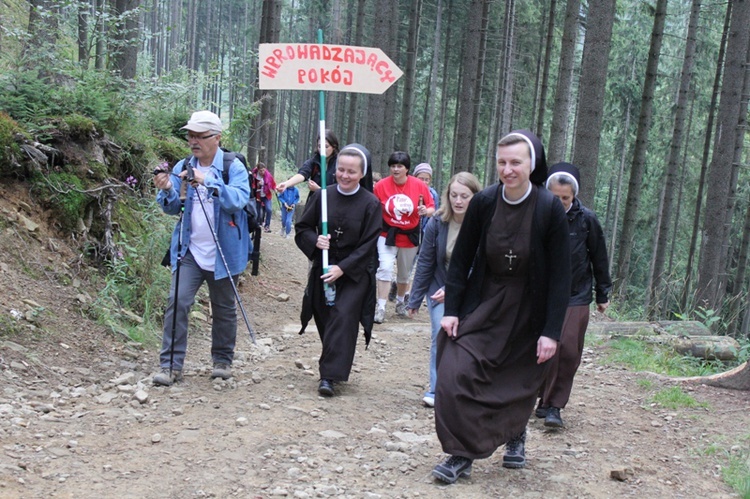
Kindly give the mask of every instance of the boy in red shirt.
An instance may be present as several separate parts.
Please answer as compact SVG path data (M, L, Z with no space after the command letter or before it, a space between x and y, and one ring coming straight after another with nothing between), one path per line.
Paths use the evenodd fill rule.
M410 156L405 152L397 151L390 155L388 162L391 174L375 184L374 193L381 202L383 221L383 231L378 240L378 250L379 266L376 274L377 284L377 301L374 323L383 323L385 319L385 307L392 277L394 260L397 266L397 297L396 314L403 316L408 315L404 301L410 275L420 240L420 216L432 216L435 210L434 202L428 188L423 182L408 174L410 167Z

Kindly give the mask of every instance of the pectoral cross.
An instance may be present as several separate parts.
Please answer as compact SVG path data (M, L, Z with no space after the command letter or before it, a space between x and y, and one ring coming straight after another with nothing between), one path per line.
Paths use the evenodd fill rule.
M508 259L509 263L509 269L507 270L512 270L512 266L513 262L514 259L518 258L516 254L515 256L512 251L512 249L510 249L508 254L504 255L504 257Z
M343 230L339 227L333 232L336 234L336 239L338 240L341 236L343 234Z

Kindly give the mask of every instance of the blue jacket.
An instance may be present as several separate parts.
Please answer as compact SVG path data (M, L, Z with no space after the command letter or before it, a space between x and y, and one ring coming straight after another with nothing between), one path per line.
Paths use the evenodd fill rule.
M243 208L249 202L250 192L247 170L237 158L231 163L229 175L229 185L224 184L222 177L224 152L219 148L204 181L205 188L214 189L215 200L214 205L214 228L231 275L237 275L246 268L251 247L246 214ZM191 230L191 215L193 209L202 210L201 205L193 206L193 188L188 186L183 218L175 225L171 242L171 260L172 272L176 270L179 249L179 258L184 257L188 249ZM179 193L182 181L177 175L183 170L184 159L174 166L170 180L173 186L169 191L159 190L156 200L166 214L179 215L182 208ZM216 280L228 277L227 270L217 250L214 276ZM197 159L193 157L190 164L197 167ZM180 234L183 242L180 248Z
M417 260L417 267L410 294L408 308L418 310L425 296L431 296L445 285L447 274L445 264L446 251L449 223L443 221L438 217L431 217L427 224Z
M282 203L282 209L283 207L283 202L290 206L298 204L300 200L299 192L296 187L293 186L288 188L282 193L278 195L279 202Z

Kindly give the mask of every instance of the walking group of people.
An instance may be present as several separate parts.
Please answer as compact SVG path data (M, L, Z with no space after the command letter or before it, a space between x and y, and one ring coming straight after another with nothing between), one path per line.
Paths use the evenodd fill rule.
M473 460L487 458L504 444L503 467L525 467L526 424L533 413L552 429L564 426L560 412L567 404L580 360L593 294L599 311L606 311L611 284L602 229L594 214L577 200L580 178L576 166L562 162L548 169L542 142L528 130L516 130L498 140L496 151L498 183L483 189L478 179L466 171L455 174L439 197L431 187L432 167L420 163L410 176L411 160L407 152L397 151L388 158L389 175L373 185L373 167L368 149L357 143L340 148L334 133L326 131L324 151L316 152L293 177L272 187L281 195L305 180L311 189L304 211L295 225L295 243L311 262L300 318L303 332L312 318L322 342L318 391L322 396L335 396L338 383L349 380L360 326L368 345L374 324L383 322L395 266L396 314L414 317L425 303L431 323L429 386L422 403L434 408L437 435L448 458L433 469L433 477L449 483L470 475ZM186 126L194 176L189 179L181 161L170 173L156 174L157 200L167 214L182 214L172 237L173 284L165 319L159 374L154 377L155 384L168 385L180 379L187 341L187 314L201 283L207 281L213 312L212 339L213 377L230 378L236 331L235 301L225 282L238 277L247 263L248 238L240 209L249 201L248 173L236 159L229 166L229 182L223 181L224 153L219 147L222 123L212 112L195 112ZM321 152L328 166L324 194L321 188ZM223 247L227 262L221 265L215 247ZM178 278L188 281L175 298ZM417 262L409 296L409 277ZM214 240L204 234L215 226ZM196 211L196 200L205 208ZM274 185L264 178L264 186Z

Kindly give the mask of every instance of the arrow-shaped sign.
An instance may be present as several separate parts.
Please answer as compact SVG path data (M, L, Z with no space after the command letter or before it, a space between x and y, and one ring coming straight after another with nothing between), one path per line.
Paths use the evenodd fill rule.
M266 90L313 90L381 94L400 78L403 73L383 51L378 48L323 44L277 43L277 44L259 44L259 88Z

